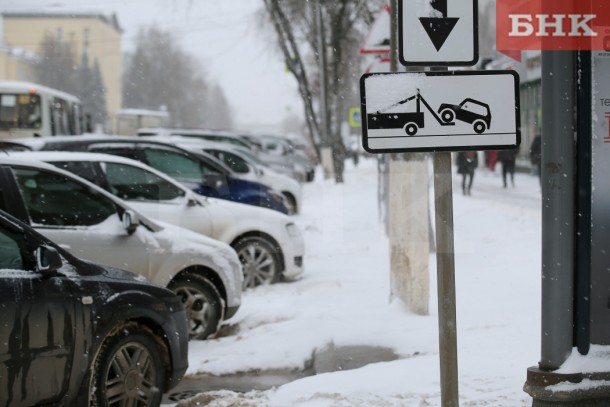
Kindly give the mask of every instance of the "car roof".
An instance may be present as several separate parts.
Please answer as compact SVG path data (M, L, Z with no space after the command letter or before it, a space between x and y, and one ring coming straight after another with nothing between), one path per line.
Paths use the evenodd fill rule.
M140 128L137 130L138 136L142 133L154 133L160 135L178 135L182 134L195 135L202 135L223 136L236 138L240 138L240 134L227 130L208 129L186 128L160 128Z
M9 155L36 161L39 160L44 164L52 162L107 162L118 163L138 167L146 170L168 181L182 190L187 191L191 191L169 176L139 161L115 155L110 154L83 152L44 151L38 151L34 152L18 152L12 153Z
M112 143L120 144L155 145L176 150L190 155L194 155L212 162L215 165L221 168L228 174L232 175L233 171L222 162L211 155L204 152L194 151L180 147L171 142L170 138L164 137L158 137L150 138L127 136L103 135L98 135L86 134L88 135L70 136L59 136L35 138L27 138L19 139L19 143L27 146L36 151L46 151L47 146L60 147L62 144L74 146L82 144L84 146L93 144Z

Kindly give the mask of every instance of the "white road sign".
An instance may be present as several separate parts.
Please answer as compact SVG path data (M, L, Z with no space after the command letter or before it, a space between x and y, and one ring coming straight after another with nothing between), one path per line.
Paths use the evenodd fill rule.
M372 73L363 75L360 80L363 139L363 146L366 151L374 153L418 151L446 151L500 149L511 149L520 145L519 86L518 74L512 71L441 71L429 72Z
M471 66L477 63L478 57L478 31L477 0L399 0L398 8L399 18L399 61L406 66Z

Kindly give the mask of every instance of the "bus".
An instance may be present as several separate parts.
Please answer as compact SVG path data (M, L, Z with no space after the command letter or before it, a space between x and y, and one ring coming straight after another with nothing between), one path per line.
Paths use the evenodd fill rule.
M29 137L42 137L60 135L78 135L84 133L82 106L80 100L72 95L58 90L34 83L21 81L0 81L0 139L5 139Z

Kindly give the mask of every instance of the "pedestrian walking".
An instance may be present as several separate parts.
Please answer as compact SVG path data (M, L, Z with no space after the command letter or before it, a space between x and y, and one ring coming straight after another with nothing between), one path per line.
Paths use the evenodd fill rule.
M507 188L507 177L510 177L511 184L514 188L515 185L514 180L515 167L516 163L516 159L519 150L517 146L517 148L510 150L501 150L498 154L498 159L501 163L502 169L502 174L503 184L504 188Z
M530 160L532 165L533 170L535 171L539 178L539 182L541 183L541 134L537 134L534 138L531 144L529 152L530 156Z
M476 151L460 151L457 155L456 162L458 174L462 174L462 187L463 195L471 195L471 191L475 170L478 165L478 156Z

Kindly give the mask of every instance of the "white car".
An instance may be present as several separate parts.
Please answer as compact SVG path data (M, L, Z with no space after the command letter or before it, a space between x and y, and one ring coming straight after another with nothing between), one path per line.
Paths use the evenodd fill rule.
M159 138L165 141L169 142L185 149L197 152L203 151L215 157L221 161L234 171L236 177L260 183L280 192L284 197L288 207L290 214L298 214L302 207L302 185L294 179L273 169L260 160L252 151L242 147L225 143L212 143L191 139L179 137L173 137L171 138Z
M233 316L240 307L243 277L242 267L235 251L224 243L173 225L160 223L148 219L105 190L69 172L35 159L31 152L0 156L0 206L67 250L78 257L138 274L161 286L167 287L182 297L190 322L190 337L203 339L216 332L220 322Z
M162 173L137 161L117 156L96 153L52 152L11 153L26 156L48 162L88 179L125 201L142 213L152 218L183 227L229 244L236 251L243 266L243 288L252 287L260 284L278 282L281 278L292 279L303 273L304 240L298 227L287 215L265 208L197 195L183 185Z

